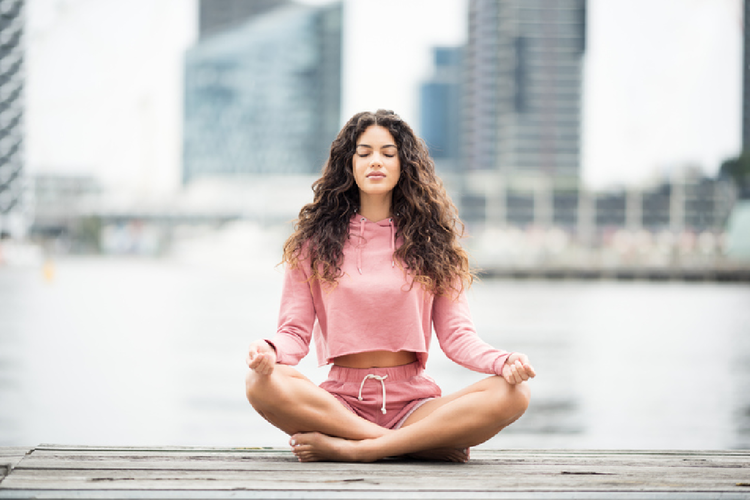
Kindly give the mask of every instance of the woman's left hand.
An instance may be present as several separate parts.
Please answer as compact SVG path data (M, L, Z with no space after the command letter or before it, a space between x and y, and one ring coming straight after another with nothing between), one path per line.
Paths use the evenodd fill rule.
M535 371L529 362L528 358L525 354L519 353L512 353L506 361L502 369L502 376L510 385L515 385L534 377L536 375Z

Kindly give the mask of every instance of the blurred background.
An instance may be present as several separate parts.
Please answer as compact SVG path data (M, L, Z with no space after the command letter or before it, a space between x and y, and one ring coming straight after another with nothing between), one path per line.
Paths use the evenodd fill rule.
M746 0L0 0L0 446L36 444L285 446L286 438L254 413L244 398L245 349L250 341L274 332L281 280L281 248L340 127L354 112L387 108L398 112L424 140L468 230L464 242L483 278L470 291L470 302L480 336L500 348L528 353L538 371L531 408L523 419L484 446L495 448L750 448L750 89ZM434 345L428 370L448 393L481 377L453 365ZM326 375L309 355L300 368L316 382Z

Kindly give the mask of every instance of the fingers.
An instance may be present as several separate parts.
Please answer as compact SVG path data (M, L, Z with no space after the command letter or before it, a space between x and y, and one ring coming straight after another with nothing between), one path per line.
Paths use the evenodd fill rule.
M273 372L275 365L275 360L272 356L267 353L260 353L255 355L255 356L248 365L250 369L254 370L257 373L263 375L269 375Z
M256 365L257 367L259 352L257 346L251 345L248 351L247 357L246 358L246 362L252 370Z
M522 380L518 370L519 370L518 362L511 364L511 379L513 384L516 384L521 382Z
M519 384L531 378L535 377L536 373L532 366L527 362L522 362L519 358L513 362L505 365L503 372L503 376L508 383L512 385Z
M250 346L246 360L248 367L257 373L263 375L270 375L274 369L276 360L275 353L271 352L262 352L260 348L256 345L252 345Z

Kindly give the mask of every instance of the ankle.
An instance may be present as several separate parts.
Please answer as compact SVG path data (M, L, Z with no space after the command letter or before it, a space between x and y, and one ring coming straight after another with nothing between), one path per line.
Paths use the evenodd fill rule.
M351 454L352 461L361 462L373 462L386 456L382 452L378 446L379 438L375 438L373 439L366 439L358 441L350 441L351 445Z

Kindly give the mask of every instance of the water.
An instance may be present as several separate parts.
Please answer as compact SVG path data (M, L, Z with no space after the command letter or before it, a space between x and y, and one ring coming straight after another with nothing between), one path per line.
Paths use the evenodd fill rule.
M268 261L255 261L252 267L240 267L228 261L201 265L172 260L68 258L56 261L53 274L37 268L0 268L0 445L32 446L42 443L112 445L285 446L287 438L256 415L244 398L245 349L251 340L274 332L282 274ZM485 445L492 448L713 449L750 448L750 285L614 282L534 282L488 281L475 285L469 295L475 321L482 336L495 346L528 353L539 375L532 383L532 403L525 417ZM435 343L427 369L448 393L483 377L448 362ZM326 376L310 356L299 366L317 383Z

